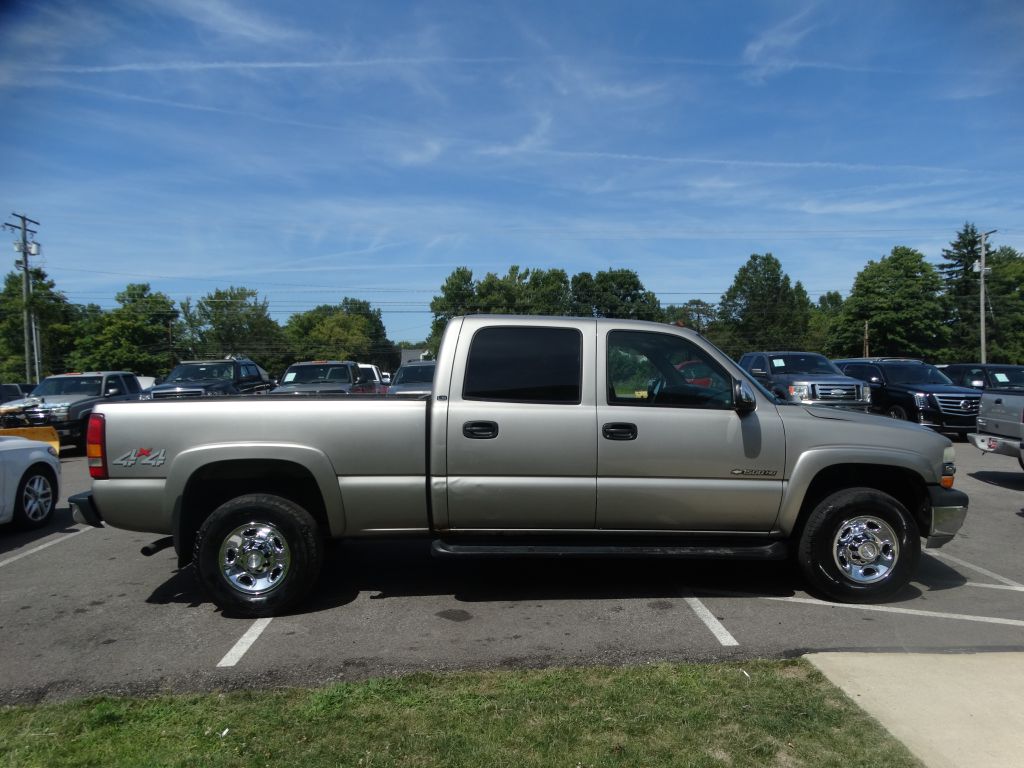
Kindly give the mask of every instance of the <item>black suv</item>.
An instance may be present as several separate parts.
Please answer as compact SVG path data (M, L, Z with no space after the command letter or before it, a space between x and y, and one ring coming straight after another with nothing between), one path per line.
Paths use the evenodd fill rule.
M911 420L940 432L954 433L964 436L975 428L980 398L978 390L957 386L935 366L914 359L898 358L856 358L833 361L845 374L866 381L872 389L872 410L897 419Z
M779 351L775 352L748 352L740 357L739 364L764 386L784 401L817 406L826 406L863 411L869 410L871 403L871 388L861 381L845 375L823 355L814 352Z
M938 365L939 369L957 385L979 389L1024 389L1024 366L1018 365L963 363Z
M248 358L228 358L211 360L186 361L179 363L161 383L150 390L148 394L152 399L191 398L240 394L264 394L276 385L266 371Z

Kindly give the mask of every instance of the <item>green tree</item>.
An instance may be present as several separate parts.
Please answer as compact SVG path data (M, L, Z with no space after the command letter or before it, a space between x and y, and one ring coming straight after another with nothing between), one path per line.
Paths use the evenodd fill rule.
M800 349L805 348L812 307L807 294L801 283L791 284L789 276L784 273L781 263L770 253L752 255L737 272L732 284L722 297L718 309L720 332L719 343L734 357L751 350Z
M247 355L269 371L279 371L290 358L282 329L270 315L268 300L258 298L258 292L252 289L233 286L227 289L217 289L197 301L194 309L189 300L182 302L181 309L185 327L184 337L190 349L189 356L200 357L222 357L230 354Z
M986 277L986 356L988 361L1013 364L1024 364L1024 255L1012 248L1003 246L986 256L986 266L991 270ZM964 355L963 360L976 360L975 356Z
M571 305L572 312L578 316L649 320L661 320L663 315L660 303L653 292L646 290L635 271L627 269L600 271L593 276L586 272L576 274L571 281L572 298Z
M827 356L832 356L838 351L832 348L833 344L832 339L841 317L843 299L839 291L829 291L819 297L818 303L813 307L811 312L806 341L807 350L822 352Z
M31 268L29 272L31 291L30 300L39 336L40 358L40 374L44 376L68 370L67 358L72 349L78 333L78 324L83 318L83 309L68 302L67 298L41 268ZM0 298L0 379L6 382L21 382L25 379L23 277L21 272L10 272L5 276Z
M173 352L176 337L180 331L178 321L179 313L171 299L163 293L152 293L149 284L130 284L114 297L120 306L104 314L89 313L83 320L81 327L86 330L80 337L69 359L73 367L82 370L123 369L146 375L163 376L176 363Z
M362 358L359 362L368 362L378 365L382 370L391 371L395 370L399 365L401 356L398 348L387 336L380 309L373 309L368 301L345 297L341 302L341 306L345 314L354 318L361 318L365 321L370 344L366 357Z
M663 321L670 324L674 324L693 329L703 335L707 334L717 319L717 310L715 305L699 299L692 299L681 305L669 305L664 308Z
M470 312L475 299L475 284L472 271L467 267L458 267L450 274L441 287L441 294L431 299L430 308L434 316L430 333L426 345L436 353L444 330L451 319Z
M857 276L850 295L843 304L838 325L833 336L837 356L860 355L863 350L864 329L867 322L870 355L921 357L932 360L946 342L949 330L941 321L943 306L941 294L942 280L936 268L925 261L921 253L908 247L896 246L890 254L878 261L870 261Z
M942 251L943 260L937 267L942 277L946 308L944 323L950 330L950 346L942 355L951 360L971 361L980 359L980 338L979 299L980 289L979 272L975 272L975 266L980 261L981 237L974 224L966 222L949 247Z

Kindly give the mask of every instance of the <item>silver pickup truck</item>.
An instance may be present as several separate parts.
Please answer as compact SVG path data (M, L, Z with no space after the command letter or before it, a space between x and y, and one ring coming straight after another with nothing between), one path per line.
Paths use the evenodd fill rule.
M968 499L953 488L954 452L950 440L920 426L866 414L782 403L698 333L668 325L605 319L473 316L453 319L443 335L431 397L418 400L348 397L306 399L226 398L105 404L97 408L89 426L87 454L93 489L70 499L78 522L165 534L148 552L174 544L181 565L192 561L204 590L219 607L236 615L265 616L288 610L305 597L319 576L327 537L429 536L434 555L445 557L583 556L796 559L811 589L829 599L858 602L880 600L905 586L916 569L922 544L940 546L952 538L966 517Z
M968 439L978 448L983 451L1011 456L1017 459L1024 470L1024 382L1005 389L989 389L982 394L977 421L977 432L968 435Z

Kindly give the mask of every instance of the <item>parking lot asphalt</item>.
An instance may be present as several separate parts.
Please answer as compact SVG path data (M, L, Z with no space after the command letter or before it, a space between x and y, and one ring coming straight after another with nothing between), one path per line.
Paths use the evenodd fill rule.
M54 524L34 534L0 529L0 636L6 662L0 666L0 704L43 702L101 693L140 694L304 685L424 670L793 657L810 652L979 653L1024 651L1024 566L1016 548L1024 526L1024 473L1012 458L982 454L967 444L957 443L957 487L971 495L971 510L961 534L943 549L924 553L916 580L892 601L871 607L823 603L804 592L799 577L785 564L576 561L447 562L430 559L427 542L353 542L333 546L314 599L298 614L260 621L225 618L199 592L189 567L179 572L170 549L146 559L138 551L155 536L112 529L89 529L71 522L66 497L89 486L83 458L63 457L62 499Z

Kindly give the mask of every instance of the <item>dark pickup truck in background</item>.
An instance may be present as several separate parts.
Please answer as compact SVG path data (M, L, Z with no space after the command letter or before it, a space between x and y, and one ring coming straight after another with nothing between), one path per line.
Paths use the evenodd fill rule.
M868 412L871 405L871 388L862 381L845 375L823 355L812 352L788 351L770 352L749 352L740 357L739 364L762 384L782 400L807 405L838 407Z

